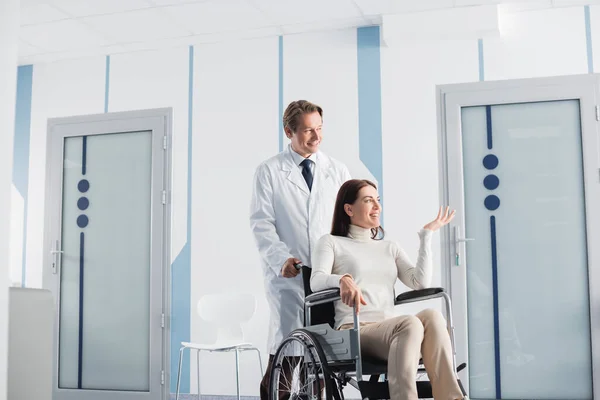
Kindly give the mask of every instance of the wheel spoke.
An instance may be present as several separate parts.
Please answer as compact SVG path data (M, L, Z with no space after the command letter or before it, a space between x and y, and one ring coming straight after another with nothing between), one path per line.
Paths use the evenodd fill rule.
M304 337L290 336L283 341L275 356L270 383L270 400L318 400L322 398L331 399L330 394L323 388L327 386L324 379L325 375L323 365L323 361L319 355L319 351L311 341L309 336Z

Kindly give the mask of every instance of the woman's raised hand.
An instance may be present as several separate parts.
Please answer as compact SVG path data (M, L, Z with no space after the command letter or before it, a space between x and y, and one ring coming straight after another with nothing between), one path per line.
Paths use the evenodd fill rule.
M435 231L452 221L455 215L455 210L450 211L448 206L444 211L443 205L439 210L437 217L432 221L424 226L423 228L428 230Z

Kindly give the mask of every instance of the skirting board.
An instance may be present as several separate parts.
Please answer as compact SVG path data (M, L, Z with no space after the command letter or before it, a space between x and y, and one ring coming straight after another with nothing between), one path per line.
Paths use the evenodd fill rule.
M237 400L237 396L225 395L202 395L201 398L203 400ZM197 394L179 394L179 400L198 400L199 398ZM259 400L259 397L249 396L241 396L241 400ZM175 400L175 394L171 392L170 400Z
M237 396L225 395L202 395L200 400L237 400ZM196 394L180 394L179 400L199 400L198 395ZM259 400L259 397L249 396L241 396L241 400ZM171 392L170 400L175 400L175 394ZM346 399L349 400L354 400L352 399ZM354 399L357 400L359 399Z

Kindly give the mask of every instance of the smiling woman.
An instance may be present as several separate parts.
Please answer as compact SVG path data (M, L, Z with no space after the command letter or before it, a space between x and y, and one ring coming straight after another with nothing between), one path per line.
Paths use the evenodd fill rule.
M335 236L340 236L344 237L348 235L351 224L361 226L367 229L371 229L373 239L382 239L384 235L383 229L380 225L380 215L382 208L380 202L380 198L375 184L367 180L355 180L347 181L339 190L335 207L331 234Z
M417 261L414 265L404 251L394 242L383 240L384 233L380 225L379 217L382 209L376 187L372 182L365 180L349 180L341 186L337 196L331 234L323 236L317 244L312 256L311 290L315 292L330 288L339 288L341 299L335 303L335 329L347 329L353 327L353 307L361 316L360 340L363 355L388 361L389 386L391 398L417 398L417 390L414 378L421 353L424 364L432 383L434 398L461 399L465 398L453 370L452 347L444 319L438 311L427 309L415 315L394 316L394 286L398 278L409 288L417 290L430 287L432 276L431 238L434 232L451 221L455 213L441 207L436 218L419 231L420 245Z

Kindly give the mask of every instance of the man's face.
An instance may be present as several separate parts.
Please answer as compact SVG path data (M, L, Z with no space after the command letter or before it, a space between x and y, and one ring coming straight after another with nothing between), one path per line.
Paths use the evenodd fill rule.
M303 114L300 118L296 131L292 132L289 128L286 128L286 136L291 139L292 149L304 157L308 157L312 154L317 152L322 139L322 118L318 112Z

